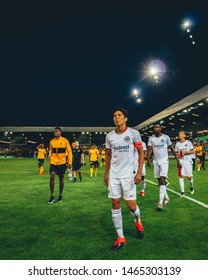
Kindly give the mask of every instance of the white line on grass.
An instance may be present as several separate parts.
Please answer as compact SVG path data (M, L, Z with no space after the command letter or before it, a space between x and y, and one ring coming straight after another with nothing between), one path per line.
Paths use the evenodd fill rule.
M4 172L0 172L0 174L34 174L34 172L30 171L32 172L28 172L24 171L26 172L22 171L17 172L19 171L6 171Z
M0 174L35 174L35 172L29 171L1 171ZM90 173L87 171L82 171L82 173ZM50 173L47 171L45 171L46 176L48 174ZM38 174L37 171L36 173Z
M192 198L187 196L183 197L198 204L206 208L208 208L208 205ZM175 194L180 196L180 193L177 192L169 188L167 188L167 190ZM154 185L159 185L157 184L156 183L149 180L145 179L146 181Z

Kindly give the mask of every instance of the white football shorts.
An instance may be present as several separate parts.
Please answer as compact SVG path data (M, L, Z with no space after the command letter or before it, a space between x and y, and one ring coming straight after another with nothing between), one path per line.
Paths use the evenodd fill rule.
M168 178L168 174L169 162L167 161L160 163L153 163L154 167L154 178L157 178L164 177Z
M192 172L193 168L192 164L182 164L181 173L182 176L187 177L193 177L193 170Z
M134 184L134 177L129 177L127 178L109 178L108 195L109 198L122 198L122 197L126 200L136 200L136 184Z

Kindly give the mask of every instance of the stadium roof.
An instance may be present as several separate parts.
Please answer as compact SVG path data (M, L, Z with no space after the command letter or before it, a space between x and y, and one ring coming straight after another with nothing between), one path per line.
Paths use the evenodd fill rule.
M178 102L167 108L161 112L143 122L135 127L136 129L140 130L152 124L162 120L169 116L173 115L178 112L178 116L179 116L183 115L183 119L185 117L187 122L187 115L189 119L191 114L192 115L193 115L193 111L199 109L203 109L207 110L208 105L208 85L198 90L192 94L182 99ZM204 101L203 105L202 102L200 105L200 101ZM183 110L187 108L187 111ZM190 114L185 114L188 113L191 112ZM206 119L207 121L207 116Z
M140 131L142 136L145 137L151 136L153 132L152 128L154 123L158 122L162 125L164 133L167 133L171 136L176 136L180 130L184 130L191 133L201 130L208 129L208 85L200 89L183 99L176 103L159 113L155 115L143 122L134 127ZM54 127L45 127L37 126L33 127L17 126L2 126L0 128L0 132L14 133L14 136L16 132L31 136L33 132L33 134L40 135L40 133L47 135L52 134L50 133L54 131ZM62 127L64 134L69 133L73 133L74 140L79 134L87 134L94 135L94 140L97 134L101 134L103 135L110 131L114 129L114 127Z
M155 122L159 122L163 128L163 132L167 133L171 136L172 135L176 135L180 130L184 130L190 133L198 131L208 129L208 85L205 86L197 91L169 107L152 117L148 119L144 122L136 126L135 128L140 131L142 135L150 136L153 132L152 128Z

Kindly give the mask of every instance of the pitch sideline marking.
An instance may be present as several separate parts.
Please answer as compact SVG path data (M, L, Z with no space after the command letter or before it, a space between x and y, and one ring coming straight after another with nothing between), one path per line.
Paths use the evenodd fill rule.
M208 208L208 205L197 200L187 196L186 196L182 198L185 198L202 206L206 208ZM180 193L177 192L169 188L167 188L167 190L175 194L180 196ZM158 185L156 183L149 180L145 179L146 181L154 185Z
M206 208L208 208L208 205L197 200L187 196L183 197L193 202L202 206ZM22 172L0 172L0 174L12 174L10 173L15 174L32 174L30 173L35 174L31 172L24 172L20 171ZM169 188L167 188L167 190L179 196L180 196L180 193L177 192ZM144 179L148 182L153 185L154 185L158 186L157 185L156 183L151 181L147 179ZM81 171L84 173L87 173L87 171L83 171L85 172Z

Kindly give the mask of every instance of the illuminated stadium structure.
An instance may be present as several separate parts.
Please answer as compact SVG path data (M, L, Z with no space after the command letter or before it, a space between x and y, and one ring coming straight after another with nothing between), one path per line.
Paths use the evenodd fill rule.
M152 128L154 123L159 122L163 128L163 132L168 134L174 140L180 130L185 130L192 139L192 135L201 132L208 133L208 85L207 85L162 111L143 122L135 126L135 129L139 130L143 138L146 140L153 132ZM37 126L33 127L25 127L3 126L0 129L0 143L10 144L15 138L24 139L29 143L34 144L42 142L47 145L51 137L55 127L41 127ZM105 135L110 131L114 129L114 127L62 127L65 136L72 143L75 139L80 141L80 143L96 143L99 145L104 143Z

